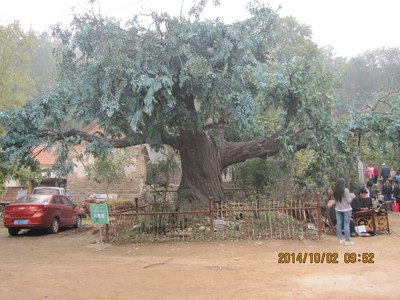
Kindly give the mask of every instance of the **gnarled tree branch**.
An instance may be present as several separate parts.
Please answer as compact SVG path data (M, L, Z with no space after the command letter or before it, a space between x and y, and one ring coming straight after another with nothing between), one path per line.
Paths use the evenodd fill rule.
M276 134L264 140L247 141L243 142L226 142L220 145L221 161L221 165L222 169L223 169L233 164L243 162L248 159L255 158L264 158L275 155L281 151L281 146L278 134ZM297 132L291 136L291 140L297 141L294 143L298 151L307 147L309 143L309 141L302 139L303 133Z

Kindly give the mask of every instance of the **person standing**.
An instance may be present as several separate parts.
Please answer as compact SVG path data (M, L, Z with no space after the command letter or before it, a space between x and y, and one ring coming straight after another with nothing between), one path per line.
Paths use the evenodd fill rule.
M341 178L337 180L335 187L333 191L333 195L336 201L336 205L335 207L337 223L336 224L336 231L340 244L351 245L355 244L350 239L350 219L352 214L351 199L352 201L349 190L345 186L345 179ZM344 226L345 240L342 239L342 229Z
M377 184L377 181L379 176L379 172L378 168L374 165L373 164L374 172L374 176L373 180L374 184Z
M382 183L383 183L389 178L390 174L390 170L388 166L387 167L385 163L383 163L381 167L380 174L382 178Z
M398 179L397 181L396 179L393 187L393 196L394 200L397 200L395 201L400 202L400 187Z
M382 193L385 202L388 201L392 200L393 191L392 186L388 178L387 179L386 178L382 187Z
M365 174L369 181L373 181L374 179L374 168L372 164L370 164L367 169L366 174Z
M395 181L396 181L400 182L400 169L398 169L396 170Z

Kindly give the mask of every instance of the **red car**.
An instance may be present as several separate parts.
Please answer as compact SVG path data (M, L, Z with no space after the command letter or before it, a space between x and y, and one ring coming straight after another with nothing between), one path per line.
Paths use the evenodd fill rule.
M51 195L37 194L22 197L7 206L6 207L4 213L4 225L8 230L9 234L13 236L17 235L21 229L43 228L47 228L48 232L53 233L57 233L61 227L66 227L73 226L77 228L81 227L82 219L79 208L63 195L55 194Z

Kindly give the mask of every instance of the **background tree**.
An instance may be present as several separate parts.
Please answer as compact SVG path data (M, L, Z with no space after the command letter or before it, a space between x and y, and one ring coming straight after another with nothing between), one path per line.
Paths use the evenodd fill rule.
M23 106L28 98L32 97L35 93L35 88L34 81L30 74L31 52L35 45L33 35L25 33L21 28L18 21L6 26L0 26L0 111L12 108L18 108ZM12 178L17 179L23 184L31 185L40 182L40 172L37 165L32 163L22 167L14 165L8 167L0 166L0 193L3 188L3 183L8 179ZM0 135L3 135L3 128L0 124ZM0 161L3 162L2 151L0 150ZM2 146L0 143L0 149Z
M31 60L30 51L32 50L34 43L32 36L23 32L18 22L15 22L6 26L0 26L0 96L0 110L7 108L21 107L29 97L33 96L35 92L34 82L30 75L30 64Z
M148 165L148 169L146 181L146 184L151 187L152 191L162 196L163 201L166 201L169 192L175 189L170 185L176 184L176 175L180 173L180 169L179 158L176 154L169 151L161 151L163 157L154 162L153 162Z
M287 166L285 161L280 161L276 160L255 158L236 165L233 174L233 180L236 186L240 187L245 193L247 198L254 196L281 197L283 196L286 181L287 184L294 176L290 176L290 170Z
M85 170L88 179L97 183L101 184L105 184L105 191L108 200L109 194L109 188L112 183L117 182L124 180L128 178L127 172L127 168L133 164L131 157L130 151L113 151L107 155L102 155L95 157L93 163L85 165Z
M94 153L105 153L112 147L122 148L148 142L152 147L159 148L164 144L171 146L180 154L182 174L180 191L188 195L189 200L206 204L208 196L223 198L221 172L228 166L253 158L267 158L279 153L291 155L298 150L308 147L318 153L316 166L323 167L326 162L325 158L335 146L342 147L332 133L336 129L330 121L332 95L331 78L325 70L318 47L312 42L310 30L291 19L283 19L265 6L250 6L251 18L231 24L195 18L174 18L164 14L151 13L151 25L141 22L139 16L133 18L128 27L122 27L114 20L92 15L77 17L69 29L56 29L56 37L63 42L56 52L59 69L57 90L38 96L27 104L24 109L1 115L2 123L7 125L8 135L3 139L6 159L13 160L29 156L31 147L43 143L51 146L57 141L63 141L59 157L66 157L67 146L85 140L89 142L88 150ZM72 120L90 121L97 119L105 134L88 135L72 127Z
M40 93L50 91L55 88L56 68L56 61L53 52L57 45L57 42L53 40L49 34L45 32L41 33L37 33L31 32L30 35L33 36L34 42L34 46L31 51L31 59L30 70L31 76L35 83L36 91Z
M390 105L390 101L400 92L400 49L396 48L381 48L373 51L368 51L356 57L350 59L344 64L341 67L337 68L338 74L342 79L343 84L340 90L340 97L342 105L347 106L347 111L350 109L364 111L368 109L371 110L386 111Z
M157 189L162 189L167 191L169 186L174 183L175 175L180 171L179 166L179 161L176 156L177 155L172 154L168 154L162 158L150 164L148 171L146 180L146 184L152 185Z
M349 144L363 161L379 165L383 162L389 163L393 167L397 167L398 163L400 135L396 112L399 106L400 78L400 48L380 48L373 51L368 51L354 58L347 60L342 58L328 59L328 63L341 84L337 89L337 94L336 117L347 120L349 130L353 133L354 139Z
M8 178L12 178L18 180L19 183L23 186L27 188L29 194L31 192L33 187L41 183L43 179L41 172L40 166L39 166L38 162L35 161L32 165L28 166L22 166L16 167L15 165L10 168L7 172L7 174Z

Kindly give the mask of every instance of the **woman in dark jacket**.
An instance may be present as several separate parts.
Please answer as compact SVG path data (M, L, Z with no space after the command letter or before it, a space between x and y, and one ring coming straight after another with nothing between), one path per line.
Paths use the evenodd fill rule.
M392 186L389 180L390 179L386 179L382 187L382 195L384 196L384 200L385 202L390 200L392 199L393 191Z

